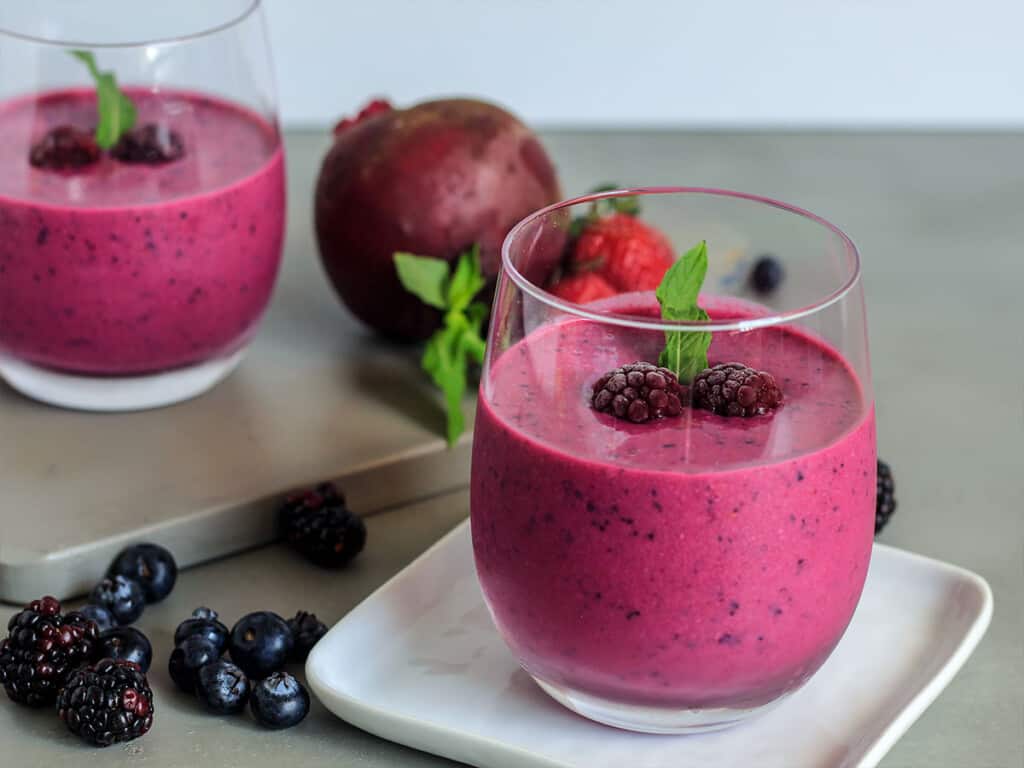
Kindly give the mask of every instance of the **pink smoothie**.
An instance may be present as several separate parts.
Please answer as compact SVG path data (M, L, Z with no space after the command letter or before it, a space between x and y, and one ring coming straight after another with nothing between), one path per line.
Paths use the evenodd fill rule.
M540 328L496 358L483 382L475 429L471 497L473 541L480 581L500 631L528 671L545 681L616 701L672 707L747 707L766 703L804 683L829 655L846 628L863 587L872 545L876 473L874 415L852 370L832 348L794 329L772 328L739 334L716 334L710 350L711 364L736 360L773 372L782 386L786 404L771 416L734 420L687 408L682 418L635 426L589 408L590 385L600 374L623 363L656 359L663 336L573 320Z
M27 162L31 145L51 127L67 123L89 130L96 122L93 92L72 89L0 104L0 233L0 352L55 369L100 375L137 374L183 366L230 353L245 344L268 302L281 257L285 207L283 155L276 127L255 114L228 102L191 92L130 90L139 112L139 123L160 122L181 134L187 152L182 160L159 166L123 164L105 156L99 163L75 174L34 168Z

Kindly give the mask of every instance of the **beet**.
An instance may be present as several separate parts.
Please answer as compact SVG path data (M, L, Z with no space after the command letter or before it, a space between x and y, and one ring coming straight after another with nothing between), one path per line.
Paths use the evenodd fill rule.
M500 246L509 229L528 214L561 198L555 169L535 134L511 114L494 105L470 99L428 101L401 111L378 105L356 120L339 123L334 144L323 161L316 189L315 224L321 259L340 298L359 319L388 337L407 340L425 339L440 325L441 312L427 306L399 285L392 254L400 250L454 261L463 250L478 242L483 271L490 281L485 299L489 300L500 264ZM532 263L529 277L543 284L558 258L553 248L551 263Z

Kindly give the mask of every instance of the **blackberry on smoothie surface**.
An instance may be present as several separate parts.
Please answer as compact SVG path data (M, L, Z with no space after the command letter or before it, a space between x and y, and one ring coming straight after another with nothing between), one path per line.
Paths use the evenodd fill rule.
M50 130L45 134L30 148L29 161L33 167L52 170L79 170L99 161L101 152L92 131L85 131L70 125L61 125Z
M769 414L783 403L783 394L773 375L765 371L759 371L737 362L716 365L702 371L693 381L691 392L693 406L724 416L733 417L747 417Z
M610 370L593 384L592 405L596 411L608 413L618 418L636 423L642 423L653 420L679 416L682 412L683 390L675 373L667 369L647 362L640 361Z

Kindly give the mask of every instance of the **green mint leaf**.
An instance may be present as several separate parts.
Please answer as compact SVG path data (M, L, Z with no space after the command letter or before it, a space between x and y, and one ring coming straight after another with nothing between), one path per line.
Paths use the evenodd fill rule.
M479 247L475 243L470 250L461 254L457 263L448 288L447 303L449 311L463 312L470 304L475 296L487 284L482 272L479 257Z
M677 321L703 321L708 319L707 313L697 305L697 301L700 290L706 276L708 265L706 241L701 241L670 268L656 290L656 297L660 306L663 319ZM711 333L702 331L666 331L666 345L659 357L659 365L668 368L677 374L681 382L688 383L701 371L707 367L707 353L711 340Z
M95 136L97 144L103 149L110 149L116 144L122 135L133 128L137 120L136 107L130 98L119 89L113 72L100 72L92 52L81 50L73 50L69 53L85 64L96 83L98 121Z
M444 324L428 341L421 360L422 367L443 394L446 414L446 437L449 447L456 442L465 429L461 403L466 390L470 362L482 365L487 347L481 332L489 311L487 305L474 299L487 283L480 266L479 247L475 244L471 249L461 254L453 271L446 260L398 252L393 257L402 286L425 303L445 311Z
M448 308L446 297L448 290L450 268L446 260L420 256L403 252L396 252L393 257L399 279L404 288L430 306L443 310Z

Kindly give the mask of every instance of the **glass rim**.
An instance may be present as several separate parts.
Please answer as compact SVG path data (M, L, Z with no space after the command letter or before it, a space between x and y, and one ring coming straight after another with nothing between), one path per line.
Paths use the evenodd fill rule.
M0 35L32 43L63 48L77 48L103 50L138 48L182 43L218 34L237 26L250 17L262 4L263 0L248 0L248 4L236 15L220 23L185 34L167 37L133 41L104 43L81 40L59 39L21 32L0 26Z
M838 227L820 216L800 207L761 195L710 187L662 186L651 186L612 190L592 193L558 202L533 212L513 227L505 237L501 250L502 268L519 288L535 299L559 311L604 324L646 330L677 331L681 330L714 332L729 331L746 331L783 324L818 313L840 301L852 291L861 278L861 262L859 253L851 238ZM512 244L525 228L534 222L557 211L607 198L631 195L639 196L673 194L713 196L759 203L797 215L823 227L838 237L854 267L849 277L840 287L813 303L791 310L769 313L761 316L731 320L677 321L647 319L633 315L595 309L559 298L528 279L514 265L511 254Z

